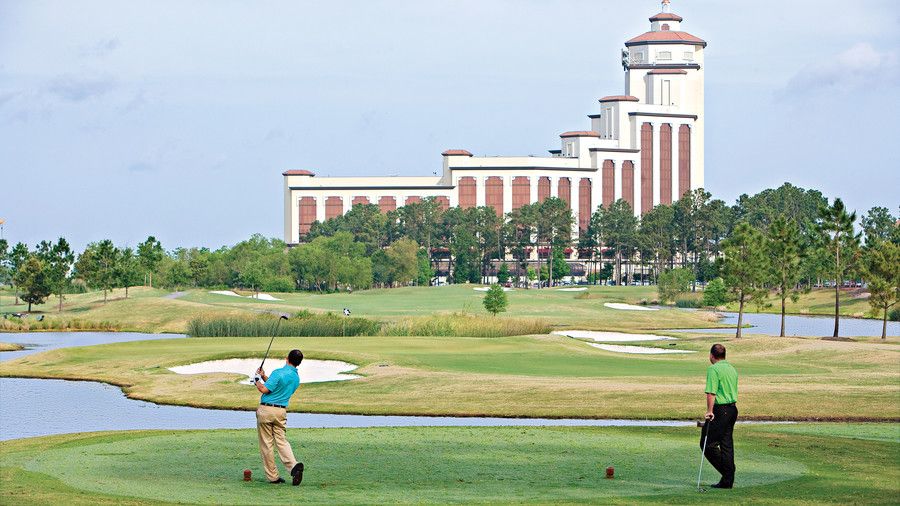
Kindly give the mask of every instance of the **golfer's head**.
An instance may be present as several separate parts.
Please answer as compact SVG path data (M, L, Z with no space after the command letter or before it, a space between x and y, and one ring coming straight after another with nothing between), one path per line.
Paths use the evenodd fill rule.
M290 364L295 367L299 366L303 359L303 355L301 351L297 349L292 349L289 353L286 360Z
M711 363L714 363L718 361L726 358L726 348L721 344L716 343L712 346L710 350L710 354L709 358Z

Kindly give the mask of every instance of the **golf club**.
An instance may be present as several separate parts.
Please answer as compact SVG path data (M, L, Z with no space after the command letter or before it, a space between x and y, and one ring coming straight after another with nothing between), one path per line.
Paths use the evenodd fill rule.
M697 487L698 492L705 492L705 489L702 489L700 485L701 481L702 471L705 452L706 447L708 439L708 429L706 426L709 422L708 420L703 422L698 422L698 424L702 429L706 431L702 448L700 459L700 465L698 474Z
M264 367L264 363L267 358L271 348L273 342L276 336L282 320L287 320L288 316L281 314L275 326L274 330L263 359L260 365L259 369L262 369ZM259 374L254 374L254 383L261 379Z

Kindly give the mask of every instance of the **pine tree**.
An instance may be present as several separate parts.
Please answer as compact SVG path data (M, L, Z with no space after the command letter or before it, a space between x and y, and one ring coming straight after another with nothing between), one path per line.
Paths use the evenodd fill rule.
M832 206L822 206L819 211L819 231L824 237L827 251L831 257L834 278L835 298L835 319L833 337L839 337L840 287L859 250L860 234L854 234L854 223L856 219L856 212L848 213L841 199L837 198Z
M781 301L781 313L780 336L785 337L786 301L789 297L794 303L798 300L800 292L797 287L802 274L801 265L805 255L803 249L799 228L794 221L790 221L778 216L770 225L768 230L767 245L768 252L772 265L772 282Z
M723 248L724 257L722 265L722 275L726 285L734 294L739 305L739 312L736 333L736 338L741 338L744 306L748 301L760 299L764 294L762 286L768 275L769 264L763 234L745 222L741 222L735 229L731 237L723 242Z
M498 313L506 311L508 303L507 296L499 284L494 284L488 290L483 300L483 304L486 310L496 316Z

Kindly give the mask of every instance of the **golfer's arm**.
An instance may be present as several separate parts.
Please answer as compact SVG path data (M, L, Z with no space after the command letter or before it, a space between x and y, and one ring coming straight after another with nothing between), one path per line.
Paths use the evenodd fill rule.
M713 412L713 408L715 403L716 395L714 394L706 393L707 412Z
M255 383L255 384L259 392L266 394L270 393L270 390L265 386L263 382L259 381Z

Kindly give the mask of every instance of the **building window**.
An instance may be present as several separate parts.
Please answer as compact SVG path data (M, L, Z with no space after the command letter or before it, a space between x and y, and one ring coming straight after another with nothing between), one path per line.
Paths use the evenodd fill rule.
M573 142L567 142L565 146L565 156L566 156L570 157L575 156L575 143Z
M691 61L693 61L693 52L689 51L685 51L684 54L684 60Z
M641 52L636 52L632 58L632 62L635 63L639 63L643 61L644 57L643 53Z
M659 51L657 54L657 59L660 60L670 60L672 59L672 55L671 51Z
M661 25L661 30L664 31L669 31L670 29L670 28L669 24L665 23Z
M662 84L661 89L661 105L667 106L672 105L671 98L671 80L663 80L661 84Z

